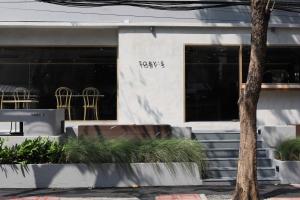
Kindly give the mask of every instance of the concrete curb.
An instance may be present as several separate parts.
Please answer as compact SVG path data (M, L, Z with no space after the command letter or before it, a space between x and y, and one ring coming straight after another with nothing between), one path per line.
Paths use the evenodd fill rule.
M198 167L195 163L141 163L121 164L107 163L105 164L88 165L84 164L30 164L23 166L19 164L13 165L0 165L0 188L94 188L117 187L128 187L151 186L173 186L202 185L202 181L200 175Z
M300 184L300 161L283 161L274 159L274 166L275 164L277 171L278 169L278 177L280 180L281 184Z

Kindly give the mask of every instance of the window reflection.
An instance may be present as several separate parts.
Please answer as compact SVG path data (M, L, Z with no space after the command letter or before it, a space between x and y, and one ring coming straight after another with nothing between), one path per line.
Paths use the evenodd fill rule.
M300 47L268 47L267 51L265 67L263 77L263 83L300 83ZM247 82L246 81L248 70L249 61L250 53L250 47L243 47L243 82Z
M72 100L71 106L72 120L83 120L83 98L80 96L85 88L90 87L97 88L104 97L99 99L99 116L100 120L112 120L116 119L116 67L117 53L116 48L111 47L97 48L48 48L0 48L0 89L6 94L13 94L14 90L19 87L23 87L29 90L31 95L38 97L38 102L29 106L33 108L52 109L56 108L55 90L60 87L66 87L70 88L75 96ZM13 108L14 104L6 104L4 108ZM87 119L94 119L91 114Z
M185 51L186 71L186 117L186 121L225 121L238 119L238 109L237 105L238 93L238 59L239 47L211 46L187 46Z

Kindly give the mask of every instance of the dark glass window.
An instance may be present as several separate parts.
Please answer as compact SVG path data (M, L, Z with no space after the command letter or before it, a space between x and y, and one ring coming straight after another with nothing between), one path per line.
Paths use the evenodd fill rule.
M263 83L300 83L300 47L268 47L267 51L265 68L263 78ZM250 55L250 47L243 47L243 82L246 82L248 72L248 68Z
M239 71L238 63L239 47L209 46L187 46L185 53L186 69L185 67L186 107L186 121L226 121L238 119L238 109L237 104L239 84L238 77L238 69Z
M31 108L51 109L56 108L55 90L60 87L67 87L71 89L74 95L79 95L71 99L71 106L72 120L83 120L83 98L80 96L84 88L91 87L97 88L104 97L99 98L99 104L98 111L100 120L116 120L116 110L117 76L116 72L117 50L115 47L74 47L70 48L48 47L29 48L21 47L19 48L0 48L0 89L7 94L13 94L14 90L19 87L23 87L29 90L32 95L36 95L38 102L30 105ZM14 108L14 104L4 104L4 108ZM87 120L95 119L91 113L88 113Z

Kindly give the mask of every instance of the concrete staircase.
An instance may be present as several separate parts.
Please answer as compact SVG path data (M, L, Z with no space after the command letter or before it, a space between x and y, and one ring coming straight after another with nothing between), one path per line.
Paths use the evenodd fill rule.
M215 132L201 131L193 130L193 135L195 139L202 143L205 149L206 154L207 158L207 168L206 173L204 176L204 184L209 185L213 185L217 184L228 185L234 184L236 179L237 168L239 149L239 139L240 133L236 132L214 131ZM260 184L275 184L279 182L276 176L275 168L272 163L272 159L269 158L268 154L268 150L265 146L259 135L258 136L257 150L258 164L258 171L257 169L258 180Z

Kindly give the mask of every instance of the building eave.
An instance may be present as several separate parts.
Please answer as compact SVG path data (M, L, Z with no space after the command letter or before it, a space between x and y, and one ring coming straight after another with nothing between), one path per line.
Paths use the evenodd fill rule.
M252 24L246 23L185 23L165 22L167 23L159 22L147 22L143 23L139 22L127 22L127 21L119 23L100 23L78 22L14 22L8 21L6 22L0 22L0 28L93 28L108 28L131 27L147 27L151 26L158 27L183 27L198 28L196 27L203 28L250 28ZM300 28L300 24L270 24L269 27L272 28Z

